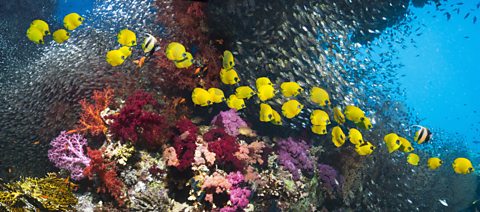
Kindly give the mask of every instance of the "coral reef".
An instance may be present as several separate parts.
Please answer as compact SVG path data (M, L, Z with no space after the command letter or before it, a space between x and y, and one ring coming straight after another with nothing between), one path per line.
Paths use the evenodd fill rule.
M73 195L71 185L69 182L62 178L58 178L56 174L50 173L45 178L26 178L19 181L3 185L0 192L0 206L8 210L36 210L63 211L72 210L77 203L77 198ZM36 202L41 204L39 206Z
M225 170L233 169L234 170L242 170L245 164L235 156L235 153L239 151L239 145L236 141L235 137L229 135L221 128L214 128L209 131L203 135L204 140L208 142L208 150L215 153L216 159L219 163L219 165L223 166Z
M305 141L301 140L295 140L290 137L289 138L278 141L278 149L277 151L279 156L278 159L279 164L280 164L292 174L294 180L298 180L302 174L312 174L314 170L314 164L308 151L309 147Z
M84 152L84 148L87 144L87 140L82 135L78 134L72 134L68 135L65 131L62 131L60 135L50 142L51 147L48 151L48 157L50 161L54 163L56 167L70 171L70 176L75 180L80 180L85 177L83 173L85 167L89 166L90 160Z
M137 193L130 198L130 209L136 211L169 211L171 202L167 195L167 191L161 188L155 187L148 187L145 191Z
M84 169L84 175L93 180L97 180L101 182L100 186L96 189L98 193L108 193L120 204L118 205L123 205L125 200L124 191L124 183L118 179L117 174L117 168L114 161L110 162L103 159L103 150L95 150L88 148L87 153L91 160L90 165Z
M235 137L239 135L239 129L244 127L248 127L247 123L242 119L234 109L231 109L226 111L222 111L217 115L215 116L211 122L211 125L214 125L225 129L225 132L230 135Z
M109 116L106 118L114 120L110 127L111 132L117 137L125 141L148 148L153 149L161 147L169 137L169 126L164 117L155 112L155 109L159 107L158 103L151 94L140 90L128 97L128 98L118 114Z
M331 194L335 192L341 192L341 186L340 182L342 182L341 176L340 176L334 168L328 165L319 163L317 165L317 169L319 178L322 183L323 187Z
M135 151L134 147L128 144L122 144L119 142L111 142L110 144L109 142L105 148L104 155L104 157L111 161L116 161L117 164L124 166L126 165L128 160L132 155Z
M239 160L243 161L247 164L251 165L256 164L262 165L264 162L262 154L263 154L263 150L266 146L264 142L260 141L255 141L251 143L247 145L248 144L241 144L239 147L239 151L235 153L235 155Z
M175 167L180 170L185 170L190 167L194 160L194 152L195 154L197 135L198 129L190 120L186 119L182 119L176 122L176 127L179 133L174 139L173 144L173 148L174 146L179 162L180 163Z
M86 99L81 100L80 104L82 108L82 113L80 117L79 123L76 129L68 131L68 133L86 133L88 132L93 135L98 135L102 133L106 133L107 129L106 125L104 121L101 116L101 112L108 108L112 100L113 96L113 89L107 88L102 91L95 90L91 98L93 100L93 104L89 103Z

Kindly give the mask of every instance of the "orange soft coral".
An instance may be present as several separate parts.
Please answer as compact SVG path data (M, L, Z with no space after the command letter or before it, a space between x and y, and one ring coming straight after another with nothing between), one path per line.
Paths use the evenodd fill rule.
M86 99L81 100L80 103L83 111L80 117L79 123L77 126L77 128L69 131L66 133L86 133L88 132L93 135L98 135L102 133L105 133L107 129L106 125L101 116L100 113L108 107L113 97L113 89L107 88L102 91L95 90L91 99L93 100L93 104L89 103Z

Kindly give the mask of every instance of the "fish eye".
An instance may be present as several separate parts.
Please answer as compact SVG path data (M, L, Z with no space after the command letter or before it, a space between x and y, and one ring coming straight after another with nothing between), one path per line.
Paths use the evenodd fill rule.
M398 146L400 144L400 140L397 140L396 143Z
M374 146L371 146L370 149L373 150L374 150Z
M67 31L66 36L70 36L70 32L69 34Z
M79 17L78 20L81 21L83 20L82 17Z
M269 114L268 117L270 120L272 118L272 114Z
M329 101L327 100L325 100L325 104L328 105L329 103Z
M300 88L299 87L298 92L301 92L303 90Z
M361 117L361 119L359 120L364 121L365 119L365 117Z
M47 34L48 36L49 32L48 29L47 31L46 29L45 34Z
M412 150L412 147L408 147L408 150Z
M372 125L368 125L368 128L372 128Z
M238 82L239 78L235 77L234 80L236 82Z
M229 64L232 66L233 65L233 61L229 61Z
M344 139L342 135L340 135L340 139L344 140L342 139Z
M135 44L135 41L131 40L133 41L130 43Z
M326 130L324 128L323 133L326 133Z
M183 57L187 57L187 54L185 53L182 54Z
M211 101L207 101L207 104L212 104L212 102Z
M469 174L470 173L473 172L473 168L471 167L469 168L468 169Z
M442 162L440 159L439 164L443 164L443 160Z
M121 59L124 60L125 60L125 56L121 56Z
M240 105L243 107L241 108L245 108L246 107L245 104Z
M45 42L43 40L39 40L39 43L42 44Z

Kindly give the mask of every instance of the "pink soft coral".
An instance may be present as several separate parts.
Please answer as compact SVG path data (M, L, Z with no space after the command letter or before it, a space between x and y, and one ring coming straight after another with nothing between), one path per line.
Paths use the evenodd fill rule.
M256 141L249 144L244 144L240 145L239 150L239 151L235 153L235 155L238 159L247 163L248 164L254 164L258 163L258 164L262 165L264 161L263 162L262 156L263 150L265 147L265 143L260 141Z
M194 162L195 160L194 164L198 166L200 165L204 165L211 166L214 164L216 154L208 150L208 145L205 143L201 143L203 144L198 144L196 150L195 149Z
M224 176L217 172L214 172L211 176L207 176L202 186L202 190L206 191L207 194L211 194L215 193L217 194L228 191L231 187L232 186L230 182ZM210 199L213 201L213 198ZM206 199L205 199L205 200L209 201Z
M175 167L179 165L180 164L176 153L175 148L171 147L167 147L169 148L164 149L163 153L163 157L165 160L167 164L167 166L173 166Z

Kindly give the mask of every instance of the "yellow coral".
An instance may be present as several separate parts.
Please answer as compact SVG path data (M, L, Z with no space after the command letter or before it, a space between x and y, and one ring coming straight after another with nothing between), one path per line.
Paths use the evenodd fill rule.
M56 174L50 173L44 178L25 178L20 181L11 183L4 185L5 191L0 191L0 203L9 209L13 209L14 205L20 200L27 203L29 198L23 199L24 196L32 198L40 202L43 208L47 210L63 211L72 210L73 206L77 204L77 199L72 193L69 182L62 178L57 177Z

